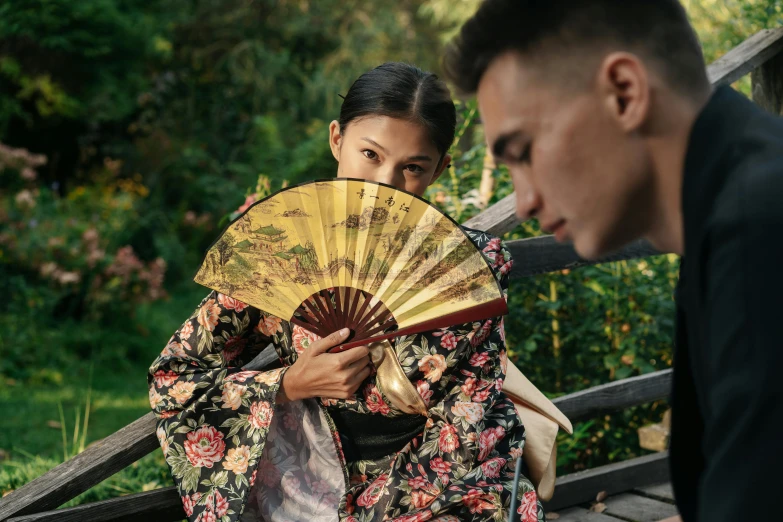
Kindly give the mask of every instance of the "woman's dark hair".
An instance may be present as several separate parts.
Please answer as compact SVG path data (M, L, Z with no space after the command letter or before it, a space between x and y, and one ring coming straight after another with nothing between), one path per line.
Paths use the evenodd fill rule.
M385 116L413 121L421 124L427 129L429 136L441 155L440 162L451 146L454 139L456 124L456 111L448 87L435 75L408 64L396 62L390 62L381 65L361 75L353 84L344 98L339 117L340 132L344 133L350 122L366 116Z

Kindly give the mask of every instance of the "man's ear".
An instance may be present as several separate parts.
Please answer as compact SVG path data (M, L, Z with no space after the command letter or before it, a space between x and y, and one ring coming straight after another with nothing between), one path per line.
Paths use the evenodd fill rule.
M633 132L642 127L647 121L649 114L651 101L649 72L641 59L636 55L625 52L614 52L605 57L599 69L597 80L597 84L604 102L604 106L610 118L614 120L624 132Z
M431 186L451 164L452 156L449 154L445 154L434 174L429 183Z
M329 130L329 141L331 150L334 158L339 164L340 158L340 153L342 137L340 130L340 126L338 120L334 120L330 123Z

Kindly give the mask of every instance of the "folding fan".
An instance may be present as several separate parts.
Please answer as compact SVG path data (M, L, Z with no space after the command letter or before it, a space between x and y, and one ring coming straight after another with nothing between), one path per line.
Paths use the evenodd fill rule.
M229 225L208 251L195 279L198 283L256 307L264 312L289 321L323 337L344 327L352 329L352 337L340 350L374 341L480 320L507 313L505 299L485 257L465 233L453 220L419 197L383 184L353 179L332 179L305 183L287 188L256 203Z

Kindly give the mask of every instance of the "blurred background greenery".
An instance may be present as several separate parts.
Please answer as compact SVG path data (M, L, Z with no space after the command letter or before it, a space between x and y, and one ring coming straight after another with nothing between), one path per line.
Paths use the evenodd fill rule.
M146 368L206 291L191 281L203 252L229 217L242 205L287 183L333 176L336 169L327 144L327 123L338 116L340 97L359 74L385 61L400 59L437 72L442 45L477 7L478 0L317 0L236 0L184 2L169 0L12 0L0 3L0 288L5 288L0 313L0 494L14 489L149 411L146 383ZM615 263L514 281L506 327L511 359L550 397L670 366L677 258L663 256L646 260ZM430 190L429 198L463 221L512 191L506 172L486 164L482 133L473 102L459 102L460 131L454 147L454 169ZM577 425L575 437L561 437L558 465L561 473L640 455L636 428L659 420L667 405L655 403ZM783 0L686 0L709 63L760 29L781 25ZM68 505L167 486L172 482L159 450L79 497ZM519 226L508 239L539 235L535 221ZM748 94L749 82L744 78L735 87Z

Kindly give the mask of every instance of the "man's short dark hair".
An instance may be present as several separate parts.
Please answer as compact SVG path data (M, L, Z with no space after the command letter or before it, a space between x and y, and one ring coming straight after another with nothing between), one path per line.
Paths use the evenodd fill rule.
M512 50L527 58L538 58L552 63L552 67L563 70L562 60L572 57L575 61L593 49L630 51L653 63L671 89L686 95L697 95L709 90L701 47L679 0L485 0L475 15L464 24L459 35L449 44L444 61L446 74L459 90L468 95L475 92L483 75L493 59Z

